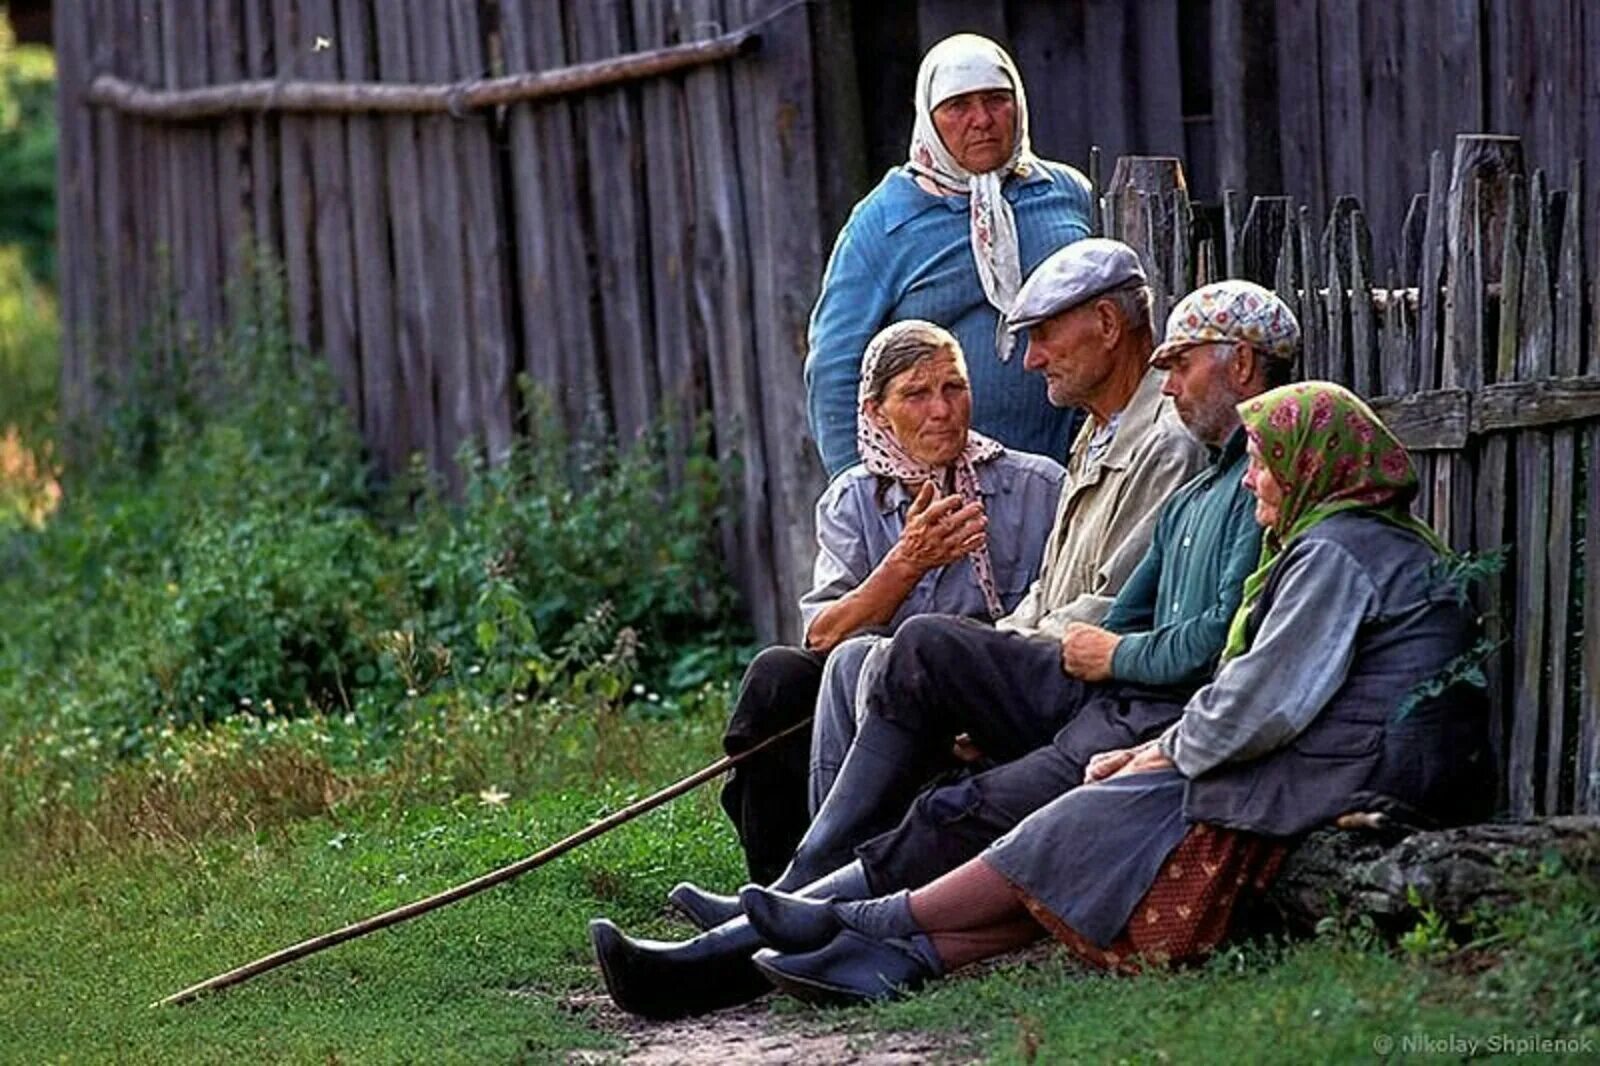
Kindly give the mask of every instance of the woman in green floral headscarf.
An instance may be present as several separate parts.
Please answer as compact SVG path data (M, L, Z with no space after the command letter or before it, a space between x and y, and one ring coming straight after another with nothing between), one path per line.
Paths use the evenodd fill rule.
M1407 450L1360 398L1335 383L1312 381L1281 386L1239 405L1251 462L1245 483L1258 495L1257 517L1265 529L1260 564L1245 582L1243 599L1230 628L1222 658L1231 659L1248 648L1249 619L1276 561L1295 539L1336 513L1362 507L1388 522L1416 533L1442 555L1449 551L1433 530L1408 510L1419 486ZM1273 508L1269 521L1263 521L1263 507Z

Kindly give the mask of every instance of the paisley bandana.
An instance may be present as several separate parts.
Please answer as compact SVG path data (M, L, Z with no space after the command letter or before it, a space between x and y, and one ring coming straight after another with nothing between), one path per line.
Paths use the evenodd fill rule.
M1300 342L1300 329L1295 317L1284 302L1272 291L1247 280L1230 279L1203 286L1183 298L1169 314L1163 343L1150 357L1157 364L1166 355L1191 346L1214 342L1247 342L1259 352L1281 359L1292 359Z
M868 383L876 378L876 365L882 355L889 330L873 339L864 356L858 393L857 444L863 463L871 473L894 479L909 487L919 487L922 482L931 481L939 488L945 484L949 468L935 468L911 456L894 436L875 425L867 411L868 401L872 399ZM952 465L955 490L967 503L981 501L981 484L977 467L1001 455L1005 450L999 442L969 429L965 448ZM997 591L991 557L986 547L971 554L972 567L991 619L998 618L1005 613Z
M923 58L916 80L915 117L908 162L909 169L953 195L967 194L970 202L970 240L980 280L988 302L1001 314L996 333L996 353L1003 363L1011 358L1015 337L1005 329L1005 318L1023 282L1018 236L1012 208L1002 194L1004 178L1038 164L1030 143L1026 97L1021 79L1010 56L996 42L975 34L957 34L936 44ZM1011 157L998 169L976 175L964 170L939 137L931 116L935 107L954 93L949 90L971 86L969 91L1008 84L1016 98L1016 127Z
M1248 614L1260 596L1275 562L1295 539L1330 516L1350 509L1367 508L1384 520L1417 533L1442 555L1449 550L1429 526L1413 516L1408 508L1419 487L1407 450L1361 399L1337 384L1317 380L1281 386L1241 403L1238 408L1248 436L1266 468L1286 491L1277 522L1264 532L1260 564L1245 582L1242 604L1233 619L1222 658L1229 659L1248 649Z

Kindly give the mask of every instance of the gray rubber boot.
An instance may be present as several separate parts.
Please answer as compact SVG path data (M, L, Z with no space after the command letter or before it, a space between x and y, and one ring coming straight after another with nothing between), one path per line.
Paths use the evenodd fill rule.
M854 848L899 820L932 771L926 760L926 745L910 731L871 715L862 724L832 788L798 846L793 860L782 876L769 887L789 894L854 860Z

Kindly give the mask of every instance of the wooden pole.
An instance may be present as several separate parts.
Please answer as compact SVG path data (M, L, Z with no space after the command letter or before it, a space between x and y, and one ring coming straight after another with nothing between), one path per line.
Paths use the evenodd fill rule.
M194 121L247 113L288 112L336 114L379 112L410 114L464 112L471 109L570 95L663 75L741 56L760 47L760 33L747 29L703 41L665 47L543 71L447 84L403 84L374 82L250 81L180 90L153 90L106 73L92 79L85 101L149 120Z
M726 756L700 770L592 824L537 853L442 892L293 945L191 986L151 1004L152 1008L188 1003L206 992L239 984L263 973L331 947L432 911L513 879L564 854L712 780L751 757L808 726L809 717L735 755Z

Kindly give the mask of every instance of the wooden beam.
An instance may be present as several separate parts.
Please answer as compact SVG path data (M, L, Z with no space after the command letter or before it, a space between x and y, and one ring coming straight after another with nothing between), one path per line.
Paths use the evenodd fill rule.
M760 46L760 33L747 28L704 41L648 50L542 71L440 84L403 84L380 82L247 81L182 90L154 90L107 73L95 77L85 97L86 102L150 120L196 121L246 113L285 112L340 114L375 112L410 114L451 114L512 103L569 96L656 77L749 54Z

